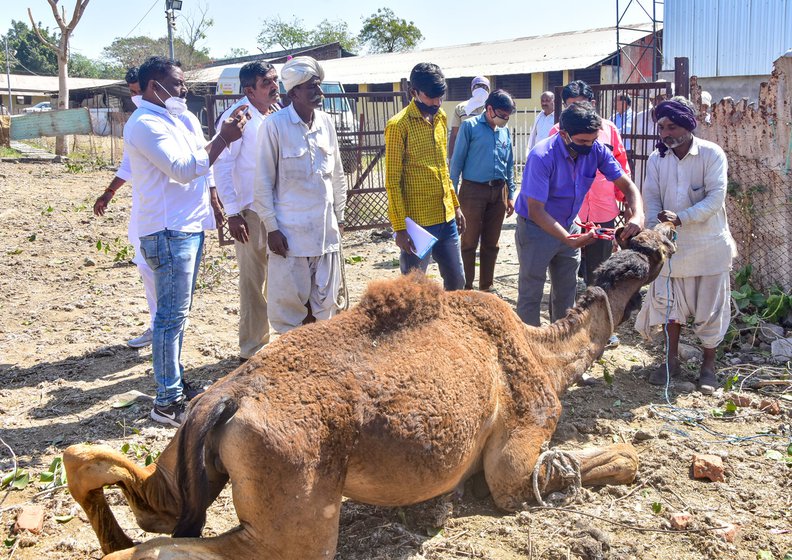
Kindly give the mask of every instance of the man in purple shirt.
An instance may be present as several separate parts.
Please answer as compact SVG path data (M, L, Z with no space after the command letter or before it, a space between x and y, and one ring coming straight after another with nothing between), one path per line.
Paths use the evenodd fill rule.
M597 141L601 120L589 102L571 104L561 113L559 133L539 142L529 154L515 208L517 215L516 241L519 263L519 271L517 313L526 324L540 326L540 307L546 275L549 267L551 285L550 300L550 316L552 323L563 317L574 304L577 271L580 261L580 248L594 242L593 231L574 238L569 235L580 233L580 228L573 223L598 170L626 195L627 222L621 236L626 239L640 232L645 222L640 192L614 158L609 148Z

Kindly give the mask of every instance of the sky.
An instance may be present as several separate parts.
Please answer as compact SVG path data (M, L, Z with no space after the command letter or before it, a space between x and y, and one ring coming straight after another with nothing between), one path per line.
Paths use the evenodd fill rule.
M325 19L346 21L351 31L357 34L364 19L381 7L389 7L400 17L414 22L425 37L418 49L506 39L593 28L614 26L617 18L617 0L566 0L558 3L534 0L501 0L492 3L470 0L421 0L377 0L367 4L346 0L309 0L275 3L250 0L183 0L183 13L195 12L199 5L206 6L215 23L203 45L209 48L211 56L221 59L234 48L246 49L251 55L259 52L256 39L266 19L280 16L282 20L301 19L306 27L313 27ZM151 37L163 37L167 32L164 11L165 0L91 0L72 38L72 50L93 59L101 58L102 49L118 37L145 35ZM31 8L34 18L52 29L57 27L47 0L0 0L0 33L6 33L14 19L28 23L27 7ZM648 0L620 0L620 7L630 4L630 10L622 22L641 23L650 21L641 8L652 11L652 2ZM59 0L70 15L76 0Z

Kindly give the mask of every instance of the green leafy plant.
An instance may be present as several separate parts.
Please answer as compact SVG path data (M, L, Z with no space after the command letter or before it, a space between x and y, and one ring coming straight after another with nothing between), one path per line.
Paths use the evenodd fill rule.
M161 452L152 450L150 447L144 444L125 442L121 448L122 453L130 455L134 455L135 458L139 459L143 458L146 467L156 461Z
M22 490L27 487L30 481L28 472L18 468L4 475L0 479L0 489L4 489L10 486L12 488L18 490Z
M652 510L654 514L660 514L663 508L661 503L657 502L653 502L651 506Z
M113 262L126 262L130 260L134 257L134 251L133 247L119 237L117 237L111 242L104 241L100 239L96 242L95 246L97 251L102 252L106 255L113 254Z
M51 463L47 471L39 474L40 488L45 489L51 487L57 487L65 485L67 481L66 472L63 465L62 457L56 457Z
M735 274L734 282L736 289L731 291L731 295L737 310L741 312L740 320L744 323L753 326L758 325L760 320L768 322L777 322L792 309L792 293L788 293L778 286L771 287L767 295L756 290L751 283L752 265L746 265Z

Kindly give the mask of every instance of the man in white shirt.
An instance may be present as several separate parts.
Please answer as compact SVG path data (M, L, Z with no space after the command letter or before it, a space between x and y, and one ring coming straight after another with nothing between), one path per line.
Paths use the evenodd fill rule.
M180 357L184 331L190 308L203 246L204 231L214 220L210 199L208 175L212 164L224 149L240 137L246 120L244 106L237 109L231 120L223 123L220 133L208 145L199 129L190 129L181 118L191 118L186 106L187 89L182 71L178 64L162 57L151 57L139 69L139 81L142 93L140 105L130 118L124 128L125 149L132 169L133 207L137 208L134 226L139 236L141 254L154 272L157 306L152 332L152 359L157 391L151 418L156 421L178 427L184 418L186 397L190 397L190 387L185 385Z
M258 156L258 133L266 118L272 111L270 107L278 101L278 83L276 69L269 63L256 61L244 65L239 72L240 82L244 96L221 115L221 120L228 118L236 108L242 105L249 105L250 119L244 129L241 140L232 144L218 159L214 167L214 174L219 196L226 211L231 235L235 241L235 249L239 271L239 331L240 361L246 361L268 343L270 338L265 290L267 275L266 229L262 221L253 209L253 187Z
M545 139L550 135L550 131L554 124L554 93L550 91L546 91L541 94L540 101L542 112L537 115L529 136L526 156L538 142Z
M295 57L285 64L281 71L281 78L291 102L288 107L267 118L259 132L259 157L254 188L254 209L266 226L269 252L267 292L269 319L274 331L283 333L313 320L329 320L338 310L337 299L341 281L340 241L346 197L346 187L335 127L332 117L321 111L323 96L321 85L325 71L311 57Z
M701 393L711 394L717 386L715 371L716 348L724 338L730 322L730 282L729 273L736 250L728 225L725 206L727 183L727 159L722 149L714 143L695 137L692 132L697 126L694 106L685 97L675 97L656 106L655 113L660 141L648 160L643 192L648 228L660 222L672 222L677 228L677 250L651 285L635 323L637 330L648 337L655 326L664 325L668 336L667 362L650 374L649 383L663 386L667 381L667 372L673 377L681 372L678 349L681 328L691 317L693 331L701 341L704 355L698 382Z
M615 125L620 135L623 139L626 150L631 150L631 140L633 121L633 113L631 108L632 100L628 94L621 94L617 96L616 107L617 111L612 116L611 120Z

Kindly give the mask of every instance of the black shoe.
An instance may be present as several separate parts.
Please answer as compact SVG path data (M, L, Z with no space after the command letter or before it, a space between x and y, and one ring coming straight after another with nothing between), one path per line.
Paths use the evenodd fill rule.
M186 416L186 402L184 398L182 398L177 401L168 405L159 405L155 404L151 411L150 416L152 420L164 424L170 425L175 427L179 427Z
M197 386L183 379L183 384L182 393L186 401L190 401L205 391L206 390L202 387Z

